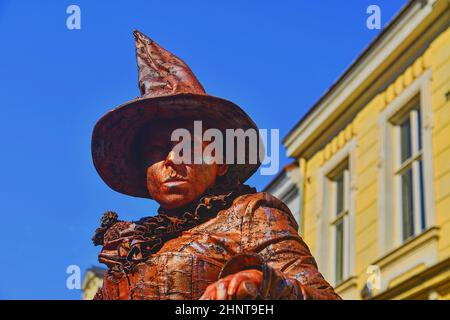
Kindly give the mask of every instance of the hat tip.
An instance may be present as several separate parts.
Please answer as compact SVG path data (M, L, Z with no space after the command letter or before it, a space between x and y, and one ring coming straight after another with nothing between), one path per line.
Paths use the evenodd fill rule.
M137 29L133 29L132 33L133 33L134 38L136 39L140 36L138 35L142 35L142 33Z
M131 32L133 32L133 35L136 41L143 40L149 43L151 43L154 41L137 29L135 29Z

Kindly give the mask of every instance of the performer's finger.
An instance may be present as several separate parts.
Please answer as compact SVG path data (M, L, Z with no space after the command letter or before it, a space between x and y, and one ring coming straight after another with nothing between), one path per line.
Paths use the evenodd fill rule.
M237 290L237 289L244 278L241 274L235 274L232 278L228 286L227 294L232 297L233 296L234 296Z
M258 289L256 285L254 283L248 282L244 279L240 284L236 292L236 299L239 300L252 300L257 299L258 295Z
M221 281L217 284L216 288L217 296L217 300L226 300L227 298L227 283Z
M203 294L199 299L200 300L215 300L216 298L216 287L215 283L210 285L209 285Z

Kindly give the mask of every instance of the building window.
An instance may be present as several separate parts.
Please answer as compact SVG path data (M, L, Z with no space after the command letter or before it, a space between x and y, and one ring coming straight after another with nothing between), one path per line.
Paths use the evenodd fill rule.
M419 97L416 97L407 104L400 114L395 117L392 122L394 126L394 176L396 183L396 193L399 199L398 208L401 219L401 226L402 242L421 233L426 227L425 197L422 152L422 126L420 102Z
M401 274L408 272L419 265L432 265L436 263L438 258L438 239L434 236L438 229L432 228L435 224L433 159L432 146L432 123L433 115L431 105L431 69L427 71L413 82L381 111L378 123L380 130L378 168L379 183L378 187L379 239L379 262L384 265L383 270L382 291L388 289L390 283ZM397 259L400 247L411 252Z
M345 161L332 171L332 172L328 177L330 185L330 224L332 231L334 270L334 278L336 286L348 277L349 263L349 221L349 201L350 193L349 182L350 180L348 166L348 161Z

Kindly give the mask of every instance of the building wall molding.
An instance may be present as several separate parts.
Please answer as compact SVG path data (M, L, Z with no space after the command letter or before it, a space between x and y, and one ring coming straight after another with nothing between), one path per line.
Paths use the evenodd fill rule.
M371 299L376 300L399 299L415 299L428 298L431 293L441 291L441 286L446 291L450 290L448 285L450 282L450 257L440 262L435 264L419 273L415 274L387 290L376 295ZM449 293L443 291L443 295Z

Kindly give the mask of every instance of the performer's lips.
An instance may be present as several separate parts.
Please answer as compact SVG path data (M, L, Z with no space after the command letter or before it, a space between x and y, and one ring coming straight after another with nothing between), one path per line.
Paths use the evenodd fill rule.
M164 183L165 185L170 186L176 186L187 183L187 181L183 180L179 181L169 181Z
M174 178L169 178L164 181L163 183L170 186L175 186L180 184L187 183L187 181L186 179L173 177Z

